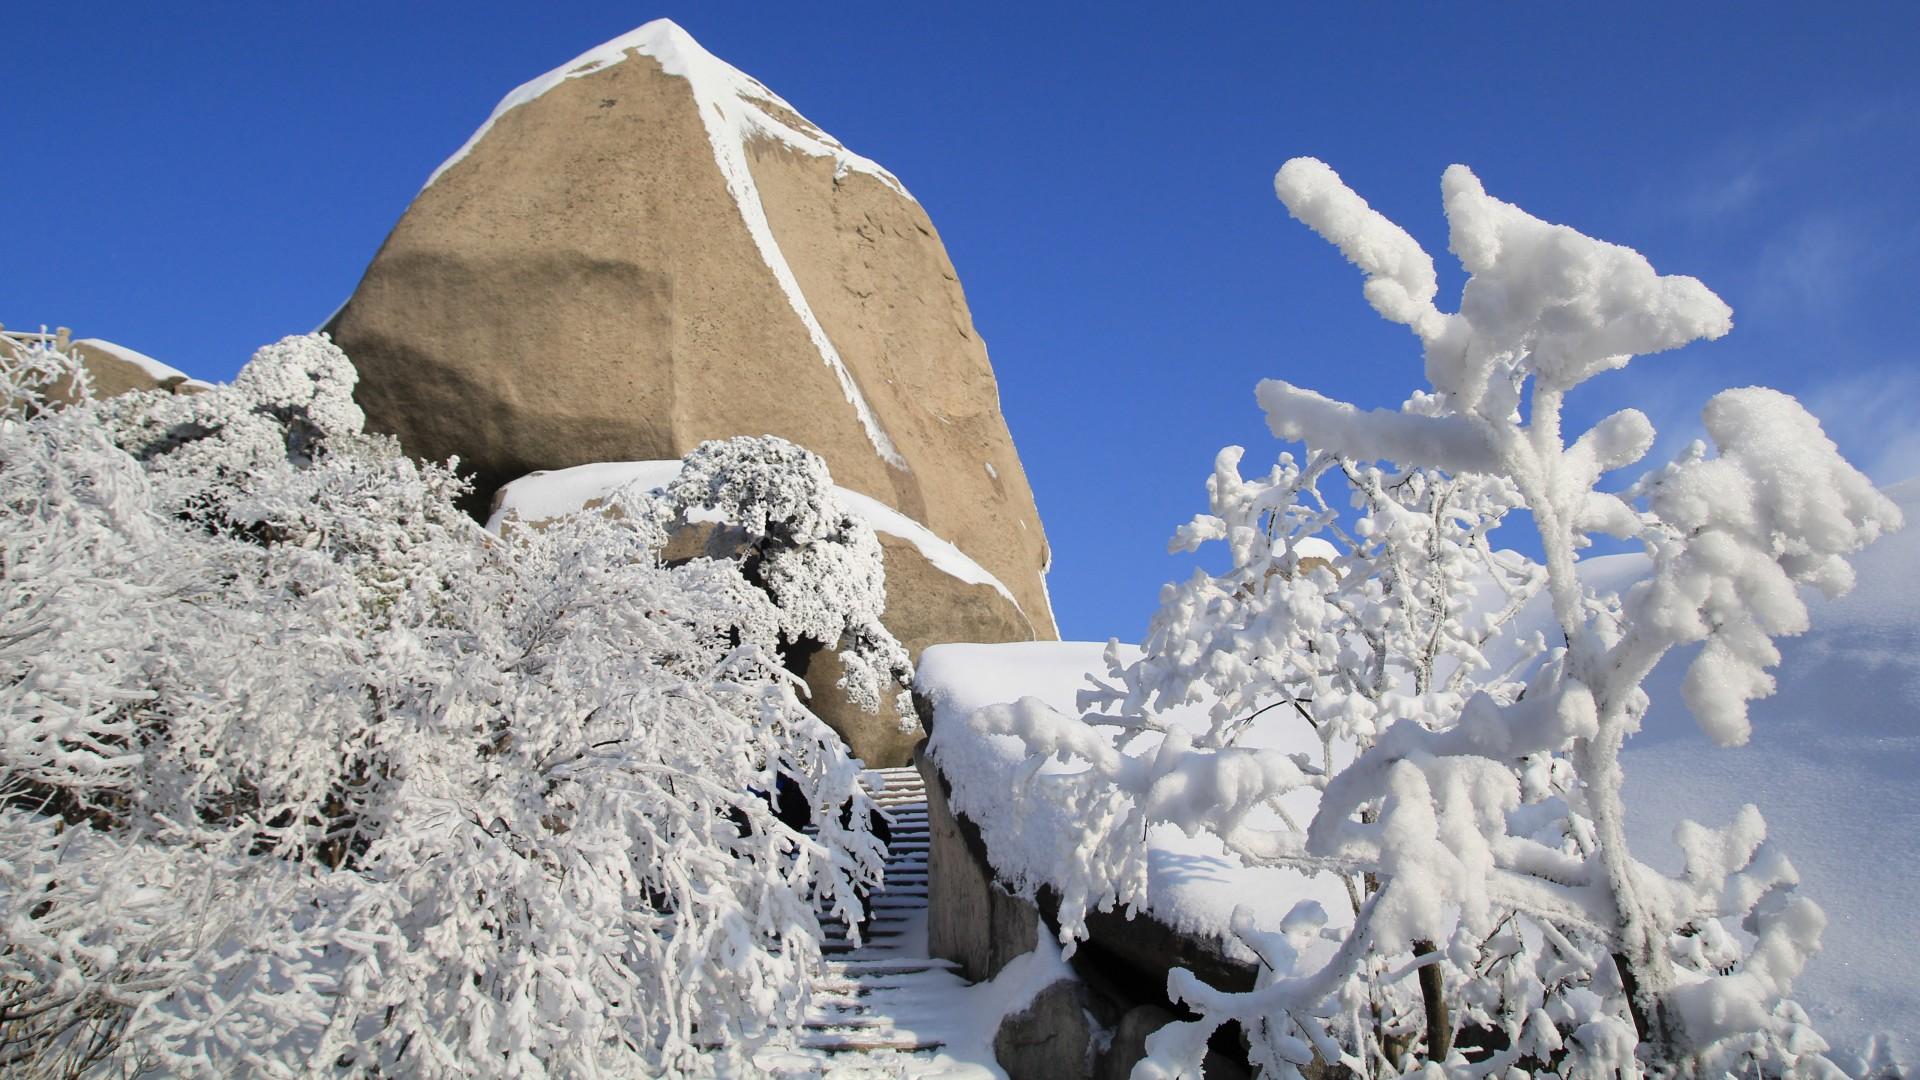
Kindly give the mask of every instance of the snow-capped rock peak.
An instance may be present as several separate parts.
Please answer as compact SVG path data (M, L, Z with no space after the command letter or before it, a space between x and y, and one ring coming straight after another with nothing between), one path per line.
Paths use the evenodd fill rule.
M506 95L463 145L434 171L424 186L430 186L468 154L501 116L539 97L568 80L589 75L637 55L652 58L664 73L688 80L709 132L715 139L717 156L726 156L721 140L741 146L761 138L776 141L803 154L833 158L838 173L859 172L875 177L903 195L909 195L896 177L872 160L852 152L758 80L713 55L686 30L670 19L659 18L618 36L521 85Z

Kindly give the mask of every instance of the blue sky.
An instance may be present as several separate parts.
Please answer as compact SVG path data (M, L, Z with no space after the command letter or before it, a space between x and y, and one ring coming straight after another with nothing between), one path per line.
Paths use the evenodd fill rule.
M1541 216L1641 250L1664 272L1698 275L1734 306L1737 329L1723 341L1649 359L1591 384L1580 406L1588 416L1635 402L1663 429L1663 454L1697 431L1697 407L1717 388L1763 382L1802 396L1852 458L1883 483L1920 473L1920 353L1911 334L1920 188L1920 8L1913 5L1645 4L1278 5L528 4L469 2L299 5L12 4L3 22L11 45L0 107L0 224L10 248L0 273L0 323L64 325L137 348L204 378L228 378L256 345L314 327L343 299L419 185L513 86L653 17L672 16L719 56L762 79L845 144L889 166L927 207L955 261L999 375L1003 403L1057 555L1051 593L1067 636L1138 638L1161 583L1188 571L1163 553L1171 529L1204 506L1203 480L1220 445L1247 445L1250 472L1278 451L1252 401L1256 380L1274 375L1370 406L1397 404L1420 380L1414 341L1365 307L1356 273L1273 199L1270 176L1291 155L1318 155L1437 254L1446 298L1458 293L1437 194L1440 171L1455 160L1472 166L1492 192Z

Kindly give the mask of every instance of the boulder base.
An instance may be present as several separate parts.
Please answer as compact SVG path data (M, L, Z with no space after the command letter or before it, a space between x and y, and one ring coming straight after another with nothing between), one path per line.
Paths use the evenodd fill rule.
M1092 1080L1097 1029L1092 1020L1086 987L1076 978L1063 978L1042 989L1024 1010L1003 1018L994 1038L994 1058L1011 1080Z
M880 533L887 585L887 604L882 621L907 650L915 664L926 646L947 642L997 642L1031 640L1035 634L1024 614L997 590L988 585L963 581L932 564L911 542L897 536ZM879 713L867 713L850 703L835 685L845 672L835 652L823 650L810 657L802 673L811 692L810 706L846 741L852 753L876 769L912 764L912 749L926 735L917 716L907 716L905 725L890 698L882 701Z

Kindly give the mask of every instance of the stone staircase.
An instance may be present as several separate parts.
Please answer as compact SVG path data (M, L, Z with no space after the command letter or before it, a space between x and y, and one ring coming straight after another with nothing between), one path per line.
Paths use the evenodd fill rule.
M943 1031L951 1030L953 1005L967 985L953 970L953 962L928 957L926 928L928 883L929 824L924 783L916 768L874 770L881 782L871 794L892 823L884 884L870 896L872 918L857 944L842 925L825 922L826 977L820 985L797 1046L764 1049L754 1059L762 1075L787 1078L954 1077L992 1075L982 1064L948 1056Z

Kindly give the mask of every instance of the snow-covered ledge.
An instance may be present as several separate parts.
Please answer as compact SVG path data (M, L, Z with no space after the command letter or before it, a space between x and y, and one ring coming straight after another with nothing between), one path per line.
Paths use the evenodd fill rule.
M929 856L929 943L932 954L954 960L969 978L990 978L999 966L1031 946L1036 914L1050 931L1058 933L1059 874L1082 828L1072 809L1041 798L1024 799L1015 788L1024 758L1017 743L1005 736L983 735L964 721L974 710L1031 697L1068 711L1087 673L1104 671L1104 644L1080 642L1039 642L992 645L940 645L927 649L918 667L915 701L931 738L916 757L927 783L931 841ZM1166 996L1168 971L1186 967L1214 986L1244 990L1254 986L1257 971L1253 956L1227 932L1235 906L1286 911L1302 898L1316 898L1330 912L1346 910L1345 897L1327 883L1271 868L1248 869L1207 838L1191 839L1176 834L1152 836L1150 908L1131 916L1121 911L1093 912L1086 919L1087 934L1070 963L1086 986L1084 1006L1108 1032L1097 1075L1124 1076L1147 1035L1182 1012ZM1245 1057L1229 1044L1208 1055L1208 1077L1245 1075ZM1201 718L1207 705L1190 707Z
M673 460L590 463L565 469L536 471L503 486L497 494L486 527L495 533L510 513L524 522L535 523L576 511L631 483L646 491L667 486L680 473L681 461ZM1007 586L957 547L926 527L869 496L838 486L834 490L847 510L881 534L897 537L910 543L929 564L964 583L990 586L1018 610L1019 606Z
M1060 868L1072 864L1085 823L1068 803L1016 786L1026 763L1026 748L1011 736L985 734L963 721L976 711L1032 698L1066 715L1079 715L1075 700L1090 674L1105 674L1105 644L1084 642L1025 642L996 645L942 645L927 649L919 662L915 681L929 711L930 757L952 784L954 811L977 824L1000 878L1029 893L1061 884ZM1190 838L1172 827L1157 827L1148 835L1149 880L1147 914L1173 931L1194 939L1220 942L1223 953L1250 962L1254 955L1231 937L1235 908L1244 909L1263 925L1276 925L1302 900L1316 900L1337 921L1352 906L1337 881L1277 867L1246 867L1208 832ZM1246 744L1319 755L1321 747L1312 735L1280 718ZM1160 714L1161 721L1205 730L1210 702L1198 701ZM1287 807L1300 821L1312 817L1311 791ZM1053 761L1034 780L1040 787L1063 766ZM1139 656L1134 646L1119 646L1125 662ZM1099 728L1111 738L1119 729Z

